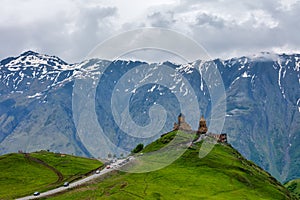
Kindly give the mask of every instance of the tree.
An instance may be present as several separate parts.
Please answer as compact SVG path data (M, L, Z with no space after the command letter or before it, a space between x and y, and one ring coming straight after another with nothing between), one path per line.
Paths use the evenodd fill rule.
M132 153L137 153L141 151L144 147L144 145L140 143L140 144L137 145L132 151Z

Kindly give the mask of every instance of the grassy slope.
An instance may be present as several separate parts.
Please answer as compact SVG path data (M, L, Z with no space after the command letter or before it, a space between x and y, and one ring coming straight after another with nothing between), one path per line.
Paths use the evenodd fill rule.
M32 153L31 156L42 160L47 163L47 164L52 166L62 173L64 177L64 181L71 181L79 178L90 171L95 169L101 167L102 165L98 160L66 155L63 157L59 156L59 155L47 152L43 152L42 154L40 153Z
M58 178L57 174L45 166L28 159L22 154L9 154L0 156L0 172L1 170L0 179L0 199L10 199L31 194L35 191L44 191L62 184L66 180L70 181L89 172L90 171L97 168L102 165L98 160L94 160L90 159L66 155L65 157L61 157L60 155L43 151L39 152L30 154L30 156L38 158L56 169L61 172L63 176L63 181L57 182Z
M199 148L202 145L198 144L186 151L180 158L170 165L160 170L151 172L138 174L121 172L114 172L104 179L76 189L50 199L148 199L239 199L273 199L291 199L289 192L278 182L266 172L251 162L246 160L235 150L229 146L217 144L207 157L200 159L198 157ZM174 136L174 131L146 147L143 152L149 152L152 150L156 150L161 147Z
M300 179L294 179L296 180L292 180L288 182L285 184L284 185L290 192L294 194L300 199Z

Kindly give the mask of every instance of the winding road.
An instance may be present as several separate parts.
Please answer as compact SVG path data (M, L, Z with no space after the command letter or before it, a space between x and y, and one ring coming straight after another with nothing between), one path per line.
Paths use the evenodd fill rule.
M69 184L70 185L66 187L62 186L58 188L53 189L39 194L38 196L34 196L32 195L16 199L19 200L27 200L36 199L40 198L45 197L59 193L60 193L69 189L72 188L82 185L90 181L110 172L119 168L125 165L129 162L130 159L119 159L121 160L117 160L115 163L111 164L109 169L105 168L102 170L97 175L96 173L87 177L74 182Z

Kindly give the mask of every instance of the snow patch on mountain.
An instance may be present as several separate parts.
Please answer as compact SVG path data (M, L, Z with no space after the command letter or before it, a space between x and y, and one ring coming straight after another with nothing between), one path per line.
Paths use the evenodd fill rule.
M282 59L283 58L279 58L277 61L277 65L279 66L278 79L278 84L282 94L284 98L286 98L284 90L284 88L281 83L282 78L284 78L285 77L286 69L285 67L288 62L287 61ZM285 62L285 63L282 62L286 61Z
M40 92L36 93L37 94L27 96L27 98L31 99L32 98L38 98L39 99L43 94Z
M296 56L298 57L295 57L295 65L294 70L296 71L300 71L300 57Z
M58 70L62 70L71 69L73 65L70 65L66 63L57 57L55 56L50 56L42 54L39 54L31 51L27 51L9 62L4 64L3 66L7 68L11 71L18 71L23 67L29 66L32 67L39 67L42 65L50 65L54 67L54 69Z
M300 113L300 97L297 101L296 105L298 106L298 110Z
M153 92L155 90L156 86L157 85L153 85L152 88L148 89L148 92Z
M194 66L191 64L184 64L182 65L181 65L175 69L178 71L178 72L190 74L193 72Z
M241 76L243 78L250 78L252 76L248 74L246 70Z

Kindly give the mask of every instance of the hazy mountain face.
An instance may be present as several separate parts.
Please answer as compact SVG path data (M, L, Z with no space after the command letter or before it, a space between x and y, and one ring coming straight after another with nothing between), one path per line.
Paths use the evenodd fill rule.
M124 61L118 61L110 62L96 59L84 61L78 64L68 64L56 57L43 55L33 52L26 52L15 58L8 58L0 62L0 154L15 152L19 150L28 151L46 149L80 155L93 156L90 150L83 141L82 134L87 134L76 125L80 119L79 115L73 111L83 105L90 106L88 101L74 101L78 96L74 89L86 92L86 96L90 95L89 91L94 91L93 95L95 115L93 123L97 122L101 127L106 139L98 142L104 153L107 141L113 145L129 151L139 143L148 143L159 137L163 133L171 130L178 114L184 109L186 117L192 119L191 124L193 129L197 129L197 122L200 118L200 113L194 112L192 104L185 99L191 94L195 96L200 111L208 120L208 124L213 123L210 119L212 106L209 92L212 85L207 83L207 77L204 81L202 73L206 71L211 64L215 64L220 72L225 87L227 107L225 125L222 130L228 134L229 142L243 154L282 181L300 176L300 139L300 55L274 55L266 54L249 58L245 57L228 60L216 60L208 62L197 61L193 63L182 65L177 65L172 63L150 64L140 62ZM137 125L136 131L142 133L138 127L144 127L150 124L149 130L153 130L155 124L162 129L156 134L143 137L138 133L129 135L131 124L127 124L120 120L122 116L115 113L127 107L129 111L128 117ZM166 110L155 116L157 105L161 106ZM167 121L162 124L152 120L160 116ZM77 86L78 80L88 80L90 84ZM170 71L158 71L163 67ZM128 73L134 74L129 77L123 75ZM88 137L96 142L98 138ZM118 91L123 91L122 95L118 95ZM84 118L84 111L75 111L82 113Z

